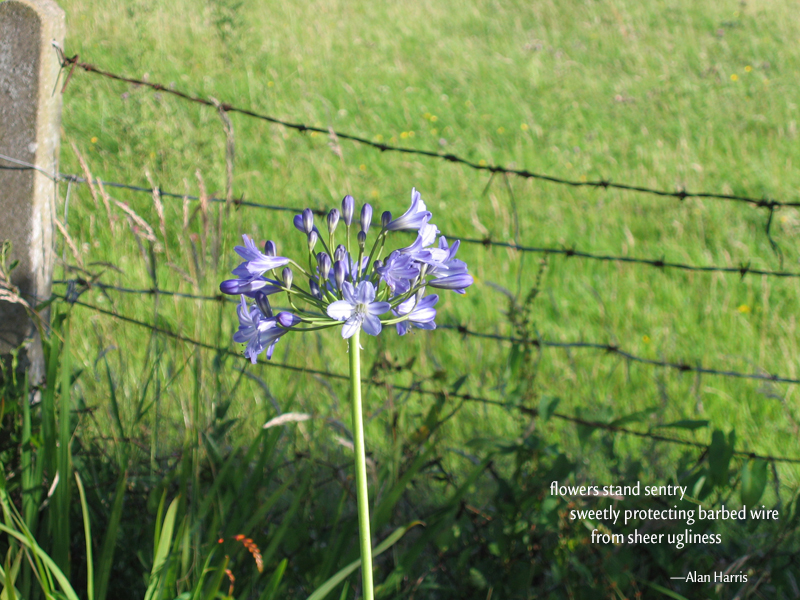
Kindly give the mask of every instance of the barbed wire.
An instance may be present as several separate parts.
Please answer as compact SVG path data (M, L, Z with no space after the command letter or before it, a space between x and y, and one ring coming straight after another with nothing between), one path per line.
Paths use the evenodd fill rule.
M598 421L593 421L555 412L552 417L575 424L596 428L615 433L621 433L655 441L695 447L708 450L711 446L699 442L666 436L649 432L643 432ZM69 303L87 308L125 322L147 328L154 332L169 336L179 341L242 360L247 360L241 355L228 349L201 342L175 332L80 301L69 302ZM441 392L425 389L419 386L405 386L389 384L393 389L426 395L439 395L445 393L447 397L456 398L466 401L487 404L503 408L516 410L532 417L540 415L538 409L507 403L501 401L470 394ZM349 381L348 375L276 362L257 362L258 365L314 375L330 379ZM800 458L785 457L759 454L751 451L734 450L733 454L740 457L763 460L774 463L783 463L800 464ZM373 386L387 384L364 377L362 384ZM55 298L67 301L65 296L54 294Z
M449 238L459 239L463 244L480 245L486 248L497 247L506 248L526 253L549 255L560 255L604 262L616 262L634 264L659 268L670 268L693 272L715 272L737 274L742 278L749 274L770 276L782 278L800 278L800 272L780 271L752 268L749 263L736 267L700 266L658 259L652 259L600 254L581 251L574 248L538 247L494 240L489 236L482 238L463 237L457 234L442 234ZM301 209L298 208L247 201L240 198L231 200L233 205L269 210L299 213ZM152 194L154 189L130 184L93 179L91 182L141 193ZM196 201L201 199L197 196L170 192L157 187L156 189L161 197L180 198ZM84 177L61 174L62 179L76 183L88 183ZM208 202L227 203L224 198L208 197ZM313 210L315 214L322 216L328 214L322 210Z
M711 199L750 204L771 211L767 227L767 235L772 219L772 212L778 207L800 207L800 201L790 202L732 194L700 192L688 192L685 188L674 192L624 183L616 183L608 179L589 181L572 180L551 176L522 169L515 169L489 164L483 165L453 154L396 146L370 140L361 136L284 120L227 103L219 103L158 83L137 79L106 71L92 64L79 61L79 54L69 57L56 47L62 68L70 68L64 85L61 91L64 92L76 66L87 72L107 78L145 87L219 110L236 113L262 120L301 132L316 132L348 140L380 150L435 158L466 166L474 170L511 175L574 187L610 188L684 200L688 198Z
M631 362L704 375L712 375L733 378L767 381L790 384L800 384L800 379L790 378L768 373L747 373L708 368L683 362L660 361L639 356L625 350L614 344L579 341L575 342L560 342L541 339L529 339L482 332L471 330L464 324L437 324L438 328L454 331L461 335L542 348L569 349L589 349L619 356ZM132 289L88 281L82 278L71 280L57 280L52 283L72 285L85 285L87 290L93 287L125 293L143 295L166 295L206 301L224 301L237 302L220 294L213 296L202 296L162 290L156 288L142 289ZM68 302L75 302L80 293L65 296Z

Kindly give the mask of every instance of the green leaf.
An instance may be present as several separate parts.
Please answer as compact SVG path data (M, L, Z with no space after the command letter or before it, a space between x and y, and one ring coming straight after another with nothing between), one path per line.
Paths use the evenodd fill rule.
M156 550L154 558L154 563L151 572L150 581L145 596L145 600L152 600L161 577L161 572L166 563L170 549L178 505L179 498L177 496L169 506L162 526L159 538L156 541Z
M730 442L726 441L723 431L716 429L712 435L712 442L709 448L709 473L710 477L716 485L721 486L726 485L729 479L729 464L734 452L733 444L735 440L735 430L732 430L729 435Z
M742 503L747 506L753 506L757 504L761 497L765 489L767 481L767 473L768 463L763 460L758 459L747 461L742 468L741 477L741 493Z
M273 573L268 583L260 597L259 600L274 600L276 594L284 573L288 564L288 560L284 558Z
M561 398L549 396L542 396L540 400L538 410L539 418L544 422L548 421L555 411L560 401Z
M92 541L90 521L84 488L79 474L75 472L75 477L79 494L81 506L84 525L84 530L86 549L87 575L87 596L88 600L94 600L94 580L92 550Z
M361 559L359 558L348 565L335 574L312 593L307 600L322 600L347 577L361 566ZM373 558L377 557L398 542L405 534L409 530L415 526L422 523L416 520L407 526L399 528L392 533L387 539L373 549L372 554Z

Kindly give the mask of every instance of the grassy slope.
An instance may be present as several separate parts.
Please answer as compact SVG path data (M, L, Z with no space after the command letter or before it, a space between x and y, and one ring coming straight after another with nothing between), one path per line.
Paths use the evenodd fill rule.
M700 4L689 2L419 2L400 5L336 2L146 2L129 0L94 4L67 1L68 51L107 69L174 85L178 88L293 121L320 125L416 148L448 150L466 157L570 178L601 178L669 189L720 191L797 200L797 129L798 14L782 2ZM764 370L798 378L798 280L699 274L552 257L534 313L543 339L615 342L637 355L749 372ZM322 135L302 135L233 114L236 139L235 195L266 203L319 208L335 205L345 192L399 214L406 207L412 185L422 191L441 231L514 240L514 214L504 182L497 178L483 196L487 175L444 162L375 151L342 141L340 159ZM717 201L676 201L615 191L583 190L512 178L521 243L705 264L780 268L764 232L765 211ZM797 456L798 397L795 387L708 376L700 378L620 361L597 352L545 350L539 369L540 392L562 396L564 411L607 417L659 405L653 423L704 417L725 430L735 427L744 448ZM224 190L224 133L215 111L76 71L65 95L64 134L83 150L94 174L109 180L143 183L148 170L164 189L197 193L195 170L200 169L211 192ZM443 366L451 378L469 372L469 391L502 398L508 347L443 331L402 339L366 340L367 354L387 350L401 361L417 355L416 370L426 375ZM490 281L516 291L519 272L523 294L533 283L538 257L502 250L463 245L462 252L478 281L465 298L445 295L439 322L466 323L475 330L508 334L503 297L487 285ZM103 281L136 288L152 285L134 237L120 219L112 235L103 210L96 213L86 188L72 189L69 231L83 247L83 261L113 261L125 274L108 273ZM132 399L139 393L148 337L142 330L80 309L80 360L91 366L99 350L112 344L125 351L110 354L122 394ZM225 252L216 271L210 261L198 289L209 295L237 262L231 248L241 231L299 249L289 214L240 209L225 222ZM223 312L220 330L216 305L161 299L158 313L164 325L229 348L236 315L231 304ZM313 379L257 368L282 407L347 416L346 387L334 382L339 403ZM346 371L345 346L334 333L280 342L276 360ZM471 406L447 425L454 442L479 435L518 432L516 420L502 411ZM797 240L800 223L797 210L778 211L772 228L788 270L799 270ZM236 411L256 427L274 412L257 386L246 380L236 394ZM179 249L181 202L167 199L168 244L173 262L191 273L189 253ZM187 369L165 390L160 414L181 423L175 409L187 404L192 378ZM153 322L152 299L121 297L115 302L121 313ZM165 289L194 290L159 253L158 284ZM157 229L158 219L149 196L114 191ZM164 382L186 361L191 349L170 342L170 357L158 366ZM84 377L81 388L88 404L102 404L107 384ZM216 388L208 354L202 382L209 403ZM79 164L65 143L61 170L77 173ZM620 444L658 457L665 453L623 438ZM550 425L578 449L573 426ZM782 467L783 483L796 487L798 471ZM384 402L379 390L367 395L372 411ZM379 418L367 432L375 441L383 436ZM82 297L108 308L99 292ZM406 427L418 424L411 410Z

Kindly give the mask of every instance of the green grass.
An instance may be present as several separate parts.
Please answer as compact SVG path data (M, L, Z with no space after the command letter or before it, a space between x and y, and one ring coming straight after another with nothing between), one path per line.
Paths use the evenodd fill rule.
M113 71L140 77L292 121L318 125L410 147L447 150L469 158L570 178L609 179L672 190L716 191L796 201L797 121L797 15L782 6L610 3L470 4L420 3L399 7L320 2L299 6L265 6L254 2L66 4L69 53ZM798 280L693 273L551 256L534 316L543 339L613 342L636 354L716 368L797 376ZM251 200L297 207L327 208L347 193L397 213L405 209L412 185L422 191L442 232L512 241L516 225L505 183L497 177L483 196L487 174L437 160L383 153L342 140L340 159L323 134L302 135L233 113L236 143L235 194ZM611 190L577 189L511 178L521 243L704 264L781 267L764 231L768 212L743 205L710 200L673 200ZM736 428L743 448L789 455L796 447L798 408L794 387L711 376L701 378L621 361L594 351L547 349L538 368L538 390L563 397L562 409L597 416L627 413L657 404L656 422L704 417L723 429ZM110 180L143 183L145 170L166 190L197 193L196 169L201 171L210 193L225 194L224 133L216 111L77 71L65 93L64 139L81 147L94 175ZM417 356L416 371L424 376L444 367L452 377L467 373L470 392L502 397L508 347L441 330L431 335L367 341L367 356L386 350L400 362ZM504 333L504 298L487 283L525 292L533 283L538 256L465 245L461 251L478 280L465 298L449 296L441 303L441 322L466 323L474 330ZM135 241L121 221L111 233L104 211L95 212L86 187L73 188L69 226L86 262L113 262L123 273L107 272L102 281L137 288L153 285ZM78 308L87 329L75 331L77 356L89 366L101 346L125 349L109 356L122 395L136 394L148 332ZM296 250L300 242L287 215L241 208L225 219L223 252L218 266L207 264L197 290L210 295L237 260L230 249L242 231ZM162 324L230 349L235 309L163 298L157 308ZM346 372L345 344L333 332L280 342L277 360ZM301 378L258 368L281 406L346 416L309 376ZM449 429L455 440L518 427L505 411L474 408L455 419ZM776 212L772 231L789 270L797 270L800 216L792 209ZM189 252L180 250L181 201L166 199L170 260L190 274ZM254 428L271 413L248 381L235 396L238 415L250 415ZM110 293L121 313L153 322L153 300ZM158 220L150 197L111 190L151 224L159 236ZM193 291L158 252L157 284L164 289ZM167 359L156 369L163 379L186 360L192 348L170 343ZM86 381L81 390L90 405L100 401L105 384ZM61 170L77 173L78 163L65 142ZM797 470L781 468L786 486L797 486ZM177 401L164 399L163 415L175 413ZM82 296L110 308L99 292ZM381 394L373 391L368 400L377 409Z
M800 148L797 138L800 15L782 3L607 2L470 3L377 3L145 2L132 0L101 3L63 2L68 23L67 53L107 69L278 117L408 147L452 152L467 158L571 179L600 178L669 190L710 191L798 201ZM236 144L234 196L301 209L334 207L346 193L397 215L407 208L412 185L421 191L440 229L450 235L511 241L519 243L691 263L800 271L800 213L792 208L775 212L771 232L782 252L783 264L766 236L767 210L715 200L676 200L613 190L582 189L510 177L516 210L503 180L443 161L370 149L342 140L337 155L327 135L298 133L232 113ZM533 312L536 332L545 340L611 342L639 356L720 369L800 377L797 322L800 280L699 273L550 256ZM72 364L87 371L72 390L78 404L98 409L78 423L85 437L130 435L142 439L154 463L183 444L186 426L206 427L222 402L230 396L235 438L250 438L275 412L273 405L349 422L346 385L221 357L77 306L71 324ZM655 407L640 428L685 419L709 419L716 429L736 429L739 449L800 457L798 386L664 370L589 350L544 349L538 364L535 393L562 397L559 411L603 420ZM75 70L64 97L61 171L81 172L71 142L76 143L97 178L146 185L146 171L163 190L198 194L198 169L210 194L225 195L225 134L215 110ZM214 261L215 204L205 251L199 212L184 231L182 201L165 198L167 235L164 241L150 196L108 189L149 223L156 233L155 282L162 289L212 295L238 261L231 249L243 232L297 254L302 242L287 213L240 208L225 215L220 258ZM391 335L364 340L365 372L375 359L414 366L391 379L403 385L442 374L449 382L467 374L463 391L501 400L509 397L508 346L442 329L399 339ZM506 300L490 283L524 294L534 285L540 256L465 244L459 253L477 279L465 297L444 294L439 323L464 324L477 331L510 335ZM89 271L105 270L102 282L133 288L153 287L146 241L139 242L117 207L113 225L83 185L71 187L68 228ZM234 351L235 306L94 291L82 295L83 301ZM479 436L517 437L529 423L512 410L467 404L440 433L453 448ZM334 330L281 340L274 361L347 373L346 345ZM553 419L540 427L570 450L585 481L605 483L609 473L599 438L581 445L574 426ZM645 483L659 483L674 472L677 449L617 435L616 449L644 461L639 474ZM367 444L380 462L394 456L384 387L366 388ZM297 449L346 456L333 440L334 427L298 423ZM410 398L397 425L409 433L422 425L429 399ZM800 469L778 464L781 491L787 495L799 486ZM465 474L465 459L452 452L442 462L447 470ZM110 384L119 408L119 426L109 403ZM687 436L708 443L711 428ZM247 377L236 383L243 367L266 385Z

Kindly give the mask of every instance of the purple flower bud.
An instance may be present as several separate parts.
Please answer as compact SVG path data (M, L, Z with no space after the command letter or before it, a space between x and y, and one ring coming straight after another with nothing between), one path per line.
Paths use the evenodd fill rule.
M313 230L308 233L308 245L309 251L313 251L313 249L315 246L318 240L318 235L316 230Z
M289 328L301 322L301 319L297 316L291 313L283 311L277 315L276 319L279 325L285 328Z
M334 272L334 276L336 283L337 289L342 289L342 285L345 279L346 271L345 264L343 260L335 260L333 267Z
M314 222L313 212L308 207L302 211L302 222L305 233L309 234L313 231L314 227Z
M266 294L262 291L259 291L254 294L255 303L261 311L264 316L268 318L272 317L273 313Z
M361 229L365 234L368 233L372 218L373 210L370 204L365 203L362 207L360 218Z
M383 211L381 218L381 222L382 228L386 228L389 223L392 219L392 215L390 211L385 211L384 213Z
M334 261L342 261L346 258L347 254L347 250L346 250L345 246L340 244L337 247L334 254Z
M334 208L329 213L327 217L327 226L329 232L332 236L339 222L340 214L338 210Z
M322 252L317 255L317 259L321 280L322 281L327 280L332 266L332 263L330 257L327 253Z
M290 289L292 285L293 277L293 272L289 267L285 267L282 272L282 277L284 286L288 289Z
M460 294L464 294L466 288L473 284L474 281L472 276L466 273L458 273L458 274L441 277L428 282L428 285L435 288L453 290Z
M311 295L318 299L322 298L320 287L315 279L309 279L309 286Z
M354 210L354 198L350 195L346 195L342 201L342 217L347 227L351 226Z
M268 240L265 245L265 250L264 254L269 257L273 257L277 256L277 248L275 242Z
M367 238L366 232L362 230L358 234L357 238L358 244L361 250L365 249L366 241L366 236Z
M249 279L244 279L240 278L222 281L220 285L220 291L225 294L236 295L244 294L248 296L253 297L255 293L260 290L267 294L271 294L280 291L280 288L276 287L277 282L260 277Z
M374 263L374 267L375 271L380 272L380 270L384 268L384 264L383 261L379 260L375 260Z

